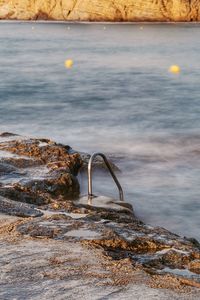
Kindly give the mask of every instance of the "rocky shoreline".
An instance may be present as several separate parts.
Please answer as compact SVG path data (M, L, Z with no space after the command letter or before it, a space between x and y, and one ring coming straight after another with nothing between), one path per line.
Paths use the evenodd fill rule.
M3 132L0 136L0 234L1 254L0 299L7 299L133 299L134 294L136 299L200 299L200 244L194 239L183 238L162 228L149 226L137 219L130 205L104 199L101 203L93 202L91 206L80 199L80 186L76 176L87 167L88 155L76 152L68 146L59 144L47 139L31 139ZM104 168L100 162L96 160L96 168Z
M145 22L143 21L152 22L170 22L185 22L200 21L200 0L160 0L156 1L152 0L125 0L127 1L121 0L116 1L108 0L88 0L84 1L74 0L64 0L60 1L52 0L48 1L46 0L42 1L36 0L37 1L21 0L22 1L14 0L10 1L4 0L0 0L0 19L15 20L55 20L76 21L117 22Z

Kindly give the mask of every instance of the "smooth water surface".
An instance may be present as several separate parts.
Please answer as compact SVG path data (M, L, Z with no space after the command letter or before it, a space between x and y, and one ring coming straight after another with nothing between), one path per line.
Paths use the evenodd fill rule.
M25 135L48 137L70 145L75 149L88 152L101 151L112 155L122 171L120 178L125 191L126 200L133 204L137 215L148 223L165 227L175 232L200 239L200 131L200 24L153 24L149 25L133 24L122 25L97 24L15 23L0 23L0 131L9 131ZM96 179L95 192L117 196L116 188L110 179L104 177ZM180 75L169 74L168 69L171 64L179 64L182 71ZM64 61L69 58L74 60L74 67L68 71L64 66ZM82 181L82 193L86 190L85 181Z

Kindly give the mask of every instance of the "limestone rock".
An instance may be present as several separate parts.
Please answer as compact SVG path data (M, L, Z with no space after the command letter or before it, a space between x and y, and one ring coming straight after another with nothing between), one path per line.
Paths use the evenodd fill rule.
M24 203L20 203L19 205L19 202L8 199L5 198L0 196L0 211L3 213L20 217L39 217L43 215L43 213L35 208L35 207Z
M50 0L0 0L0 19L9 19L32 20L42 19L45 20L57 20L80 21L200 21L200 0L116 0L84 0L86 1L78 0L60 0L62 1Z
M31 139L13 135L8 133L0 135L0 174L1 178L0 183L0 212L21 216L26 215L37 214L29 204L38 206L45 205L59 199L61 201L68 199L73 199L79 197L79 183L76 176L82 164L82 160L79 154L72 151L72 149L68 146L62 145L46 139Z
M0 135L0 163L1 169L0 192L0 213L14 215L12 218L1 214L0 219L0 242L3 253L0 261L1 273L0 280L1 288L0 299L11 299L16 298L16 289L12 295L7 296L11 289L7 284L18 288L21 292L21 284L29 285L31 298L33 294L31 284L38 288L38 282L49 282L56 283L64 281L65 288L60 291L66 290L66 283L71 279L83 281L88 278L91 285L91 279L96 279L92 286L119 286L123 289L136 281L149 284L153 287L165 288L191 292L188 287L200 288L200 244L194 239L183 238L162 228L149 226L136 218L130 204L101 197L93 198L88 205L87 198L73 199L74 195L79 195L79 187L76 176L82 164L81 156L68 146L62 145L46 139L32 139L6 134ZM197 290L197 298L191 297L191 299L199 299L199 290ZM25 298L21 294L18 299L27 299L27 293ZM40 297L44 286L37 293ZM125 299L132 299L133 293ZM20 217L30 217L25 220ZM79 287L84 285L79 281ZM50 289L52 294L52 283Z
M127 259L130 261L132 270L139 269L153 277L158 276L164 280L166 275L170 278L169 289L173 287L173 280L189 280L189 285L198 286L200 281L199 269L200 265L200 249L191 242L172 233L164 229L147 226L128 212L116 211L117 210L104 207L100 212L97 207L87 207L87 213L76 210L76 201L73 205L72 213L67 209L58 209L57 212L53 211L46 211L41 218L32 219L17 226L16 229L20 234L34 238L53 239L61 241L80 244L92 249L101 249L104 256L115 263L123 264L123 261ZM125 285L130 283L127 276L126 284L122 281Z

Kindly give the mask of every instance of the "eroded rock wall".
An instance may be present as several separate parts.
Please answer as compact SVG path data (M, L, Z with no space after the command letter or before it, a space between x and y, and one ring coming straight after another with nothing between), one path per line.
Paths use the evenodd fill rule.
M200 0L58 0L0 0L0 19L10 19L33 20L41 19L79 21L200 21L200 16L199 10L200 6Z

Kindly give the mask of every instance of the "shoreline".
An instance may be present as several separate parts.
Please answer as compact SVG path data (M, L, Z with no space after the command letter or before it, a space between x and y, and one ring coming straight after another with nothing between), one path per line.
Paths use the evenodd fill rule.
M0 137L0 171L3 175L0 188L0 242L4 253L0 261L2 275L0 279L1 288L0 297L7 299L13 299L13 295L17 295L18 299L27 299L27 292L30 299L46 299L46 292L49 299L63 299L63 294L70 299L82 299L78 286L85 286L84 293L86 298L94 300L100 297L109 297L110 293L115 293L118 300L123 295L124 299L132 299L134 291L137 291L138 298L143 297L145 288L145 299L156 299L153 297L164 297L161 299L189 299L192 294L192 299L199 299L200 291L200 244L194 239L189 239L175 234L163 228L150 226L137 219L130 204L105 197L94 198L89 204L87 197L81 197L77 175L86 176L86 172L89 155L74 151L68 146L56 143L45 138L41 139L28 138L4 132ZM104 166L101 161L96 160L95 165L97 171L104 172ZM38 291L37 287L47 285L44 294L42 290ZM54 290L53 297L51 293L52 286ZM74 288L70 288L73 282Z
M82 25L109 25L188 25L190 26L195 25L199 25L200 21L176 21L178 22L172 21L134 21L132 22L128 21L120 21L122 22L114 21L73 21L65 20L67 21L61 20L21 20L15 19L17 20L5 19L0 19L0 23L13 23L22 24L26 23L41 24L68 24L77 25L75 24Z

